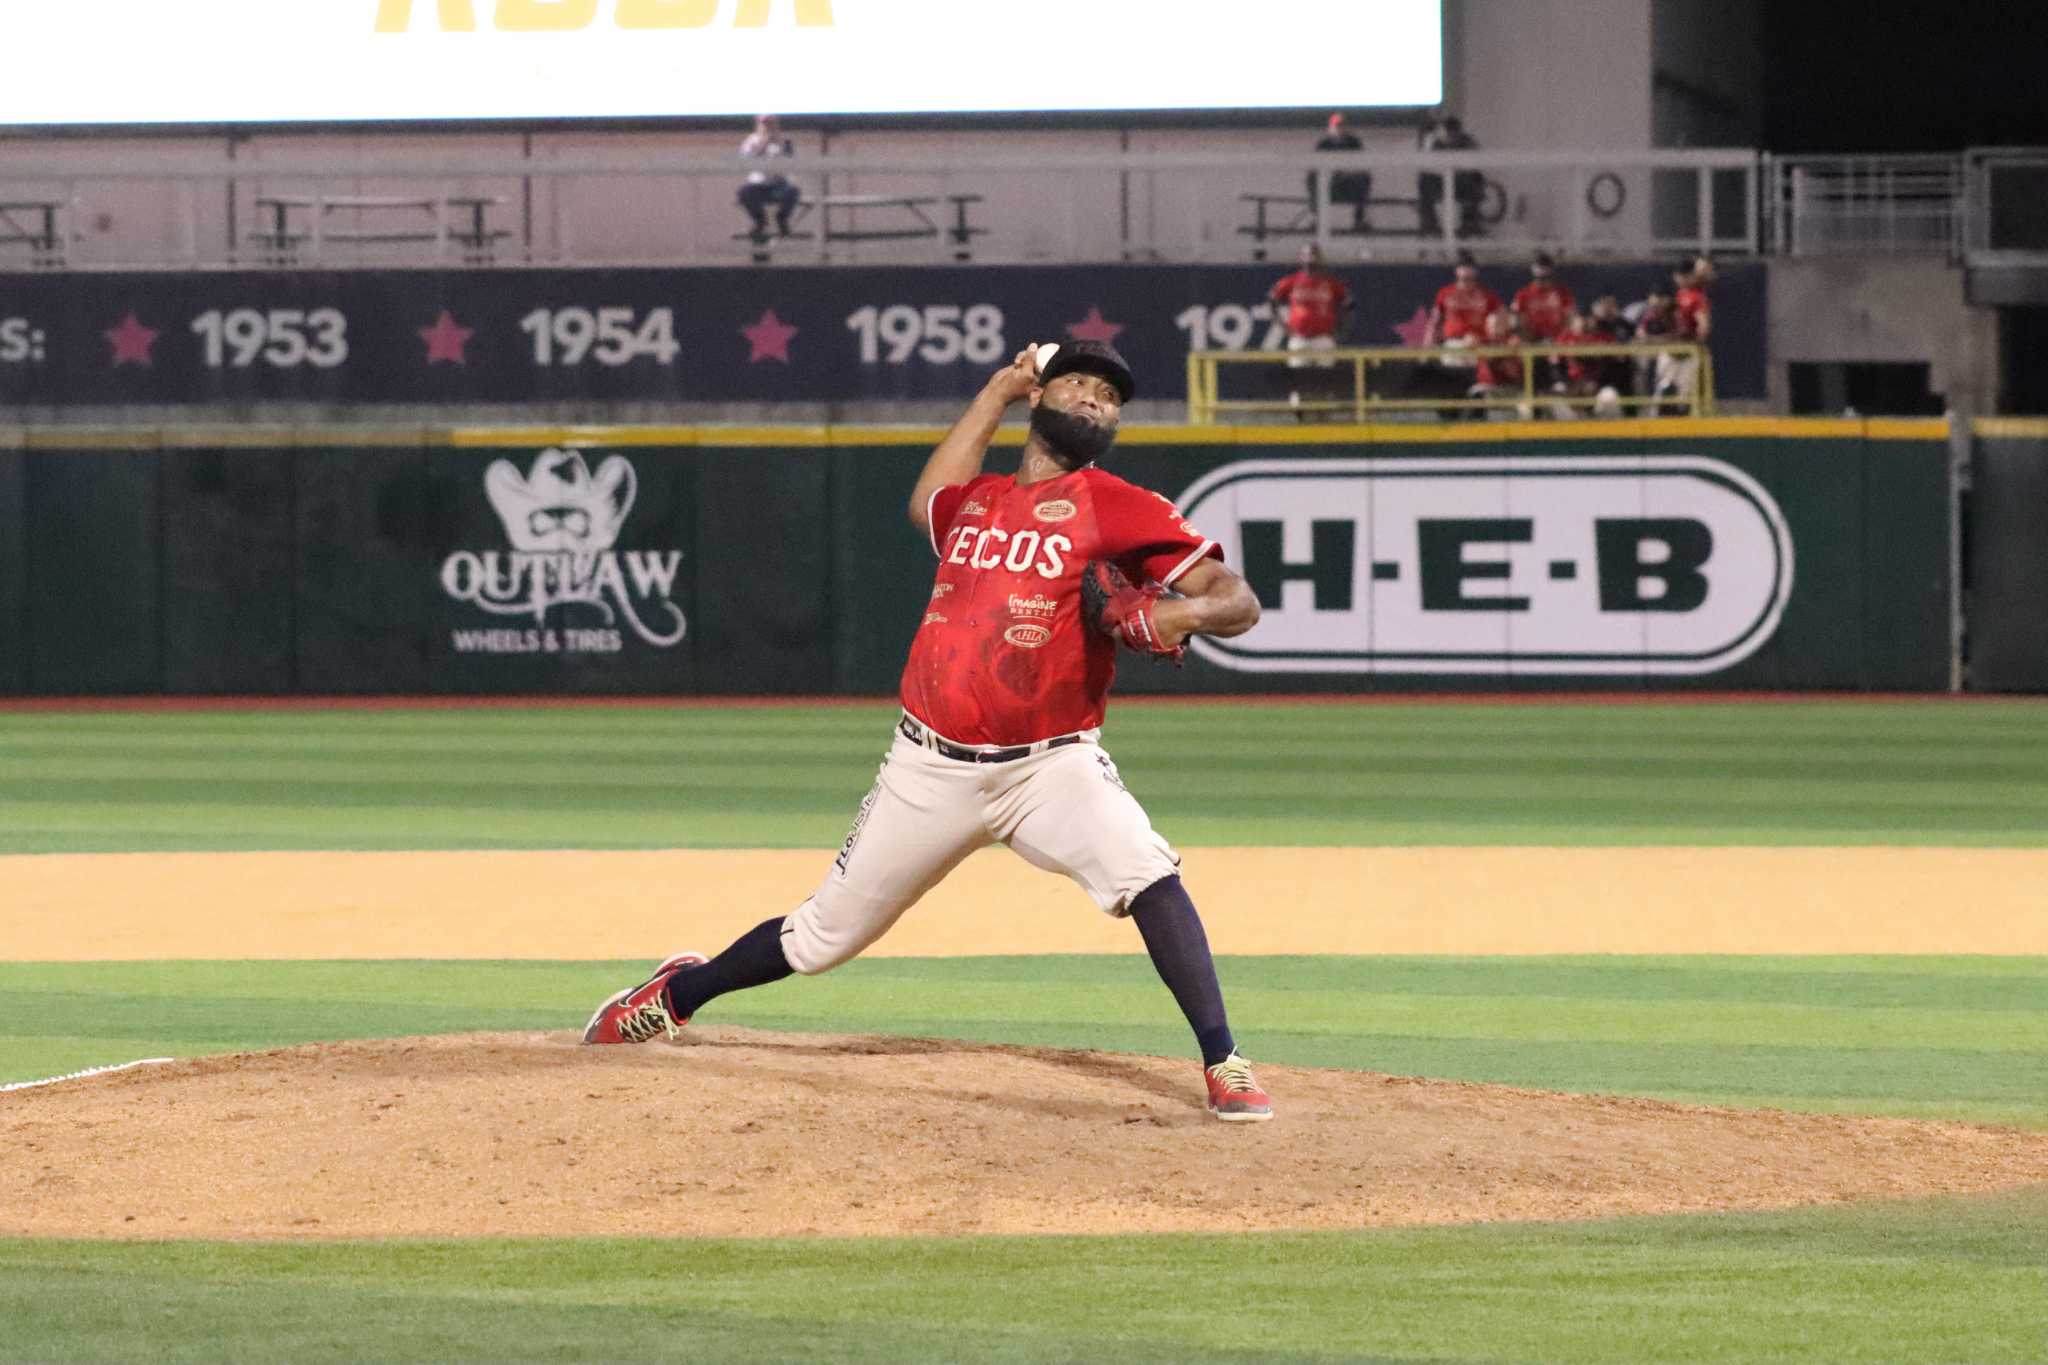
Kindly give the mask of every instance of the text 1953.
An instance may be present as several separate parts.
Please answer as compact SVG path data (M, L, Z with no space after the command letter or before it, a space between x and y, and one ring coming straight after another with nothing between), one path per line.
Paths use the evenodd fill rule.
M274 368L289 369L307 365L325 369L341 366L349 357L346 317L336 308L310 310L280 308L261 311L254 309L212 310L193 320L190 330L203 340L205 364L210 368L248 369L260 359Z

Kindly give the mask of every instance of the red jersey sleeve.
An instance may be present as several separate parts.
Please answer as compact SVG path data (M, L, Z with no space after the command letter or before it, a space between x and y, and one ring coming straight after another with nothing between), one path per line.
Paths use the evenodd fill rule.
M1269 292L1269 301L1287 303L1301 275L1297 272L1284 277L1275 284Z
M936 557L941 554L940 544L968 499L972 490L988 476L983 476L965 484L942 486L931 493L927 506L929 540Z
M1152 580L1169 587L1204 558L1222 559L1222 549L1183 518L1177 508L1164 496L1122 481L1107 479L1094 485L1093 499L1102 557L1115 561L1135 581Z

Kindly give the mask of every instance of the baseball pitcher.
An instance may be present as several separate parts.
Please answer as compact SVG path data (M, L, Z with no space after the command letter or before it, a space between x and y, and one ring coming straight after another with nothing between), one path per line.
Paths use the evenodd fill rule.
M860 954L971 852L1000 841L1034 864L1072 877L1105 913L1134 920L1156 969L1191 1024L1204 1061L1209 1111L1228 1122L1269 1120L1272 1106L1234 1044L1205 931L1178 873L1180 859L1123 784L1099 737L1118 647L1177 662L1190 635L1237 636L1255 624L1260 608L1248 586L1168 500L1100 469L1135 386L1128 364L1106 343L1028 348L992 378L929 458L908 503L909 521L929 540L939 567L901 682L902 716L881 767L821 885L792 913L762 922L713 959L682 953L604 1003L586 1026L585 1043L635 1043L674 1033L713 998L796 974L818 975ZM984 455L1009 406L1023 400L1030 407L1030 431L1015 474L983 474Z

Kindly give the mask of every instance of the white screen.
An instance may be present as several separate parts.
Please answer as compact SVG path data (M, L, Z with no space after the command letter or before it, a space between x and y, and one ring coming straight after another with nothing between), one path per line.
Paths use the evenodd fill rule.
M996 0L5 0L0 32L8 73L0 85L0 125L328 122L741 115L1402 107L1434 105L1442 99L1441 0L1115 0L1021 6Z

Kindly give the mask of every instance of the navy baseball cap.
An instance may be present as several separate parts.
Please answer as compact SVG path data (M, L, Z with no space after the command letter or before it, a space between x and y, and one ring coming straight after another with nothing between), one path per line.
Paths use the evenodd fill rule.
M1076 371L1094 374L1109 380L1117 388L1121 403L1128 403L1135 394L1135 380L1129 365L1113 346L1106 342L1083 340L1063 343L1040 375L1040 384L1046 384L1063 374Z

